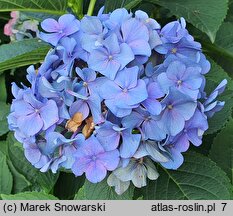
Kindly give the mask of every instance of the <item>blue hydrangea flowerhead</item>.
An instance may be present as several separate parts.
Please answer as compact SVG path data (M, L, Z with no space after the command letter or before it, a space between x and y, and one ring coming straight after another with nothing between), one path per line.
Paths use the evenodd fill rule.
M131 14L125 8L119 8L108 14L104 14L102 8L97 16L84 16L80 21L73 14L65 14L57 20L51 18L44 20L41 24L40 38L52 46L38 70L31 66L27 70L27 76L30 86L12 84L12 93L14 97L8 119L9 127L14 133L15 137L23 146L26 158L31 164L42 172L46 172L50 170L55 173L62 169L70 170L76 176L85 175L88 180L93 183L100 182L106 178L109 185L113 187L118 194L125 192L131 184L140 188L146 185L147 179L156 180L159 176L156 166L157 162L167 169L178 169L184 161L182 153L188 150L191 144L201 146L203 135L208 128L208 119L224 107L224 102L216 99L224 90L228 81L224 80L208 96L205 90L205 75L210 69L210 64L201 50L201 44L195 41L186 28L186 23L184 18L169 23L161 28L160 24L141 10Z

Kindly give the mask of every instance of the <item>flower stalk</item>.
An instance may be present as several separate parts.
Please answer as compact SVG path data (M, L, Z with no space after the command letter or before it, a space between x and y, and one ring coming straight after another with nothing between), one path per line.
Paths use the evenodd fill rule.
M96 1L97 0L91 0L89 5L87 15L91 16L93 13Z

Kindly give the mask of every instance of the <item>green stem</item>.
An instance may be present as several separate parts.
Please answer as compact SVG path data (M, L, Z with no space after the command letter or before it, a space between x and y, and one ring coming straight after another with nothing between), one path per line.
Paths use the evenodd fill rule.
M88 9L87 15L92 16L94 9L96 1L97 0L90 0L90 3Z
M207 43L202 43L203 47L203 50L209 54L214 53L218 54L218 55L230 60L232 63L233 58L233 54L229 51L219 46L213 44Z

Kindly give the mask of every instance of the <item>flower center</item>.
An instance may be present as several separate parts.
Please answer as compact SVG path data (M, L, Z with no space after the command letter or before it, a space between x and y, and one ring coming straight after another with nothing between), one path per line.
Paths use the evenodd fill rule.
M182 84L182 80L178 80L177 83L179 86Z
M109 60L110 62L113 58L112 54L111 56L110 54L108 58Z
M35 109L35 112L38 113L39 113L39 109Z
M122 91L125 93L129 92L128 91L127 87L126 89L125 87Z
M145 121L149 121L153 118L150 116L149 116L145 119Z
M177 48L173 48L171 51L171 53L175 54L177 52Z
M88 83L87 82L83 82L83 86L86 87L88 86Z
M94 161L96 161L97 157L98 156L94 155L90 158Z
M150 22L150 18L147 18L146 21L146 23L149 23Z
M169 144L168 147L170 148L174 148L175 147L174 144Z
M171 104L167 106L169 110L173 109L173 106Z

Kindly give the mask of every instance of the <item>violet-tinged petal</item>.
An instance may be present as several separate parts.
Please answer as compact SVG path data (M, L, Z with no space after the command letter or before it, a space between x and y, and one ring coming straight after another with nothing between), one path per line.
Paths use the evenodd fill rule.
M48 171L50 167L52 162L53 162L53 159L50 159L43 167L42 166L40 170L43 174L44 173Z
M120 135L116 132L113 131L113 133L107 136L97 135L97 138L102 145L103 147L106 151L110 151L114 150L118 147L120 139Z
M25 146L24 154L28 161L33 165L39 162L39 161L41 157L41 153L38 147L35 143L30 144L32 143L28 144L26 145L28 146Z
M121 70L126 66L132 61L134 60L134 54L131 49L126 43L122 43L120 46L120 53L115 55L115 59L119 62L120 62L121 65L120 70Z
M102 25L100 21L97 17L85 16L81 21L81 30L88 34L93 35L98 35L102 33L103 26Z
M151 54L151 49L149 44L150 43L144 40L135 40L127 44L131 47L131 48L134 54L136 55L140 55L144 56L144 55L149 57Z
M175 61L171 63L168 67L166 73L168 78L172 80L176 80L178 75L180 78L184 76L186 70L186 66L182 63L178 61Z
M145 82L142 80L138 80L137 86L135 88L131 89L129 89L128 94L128 98L131 100L127 101L128 106L129 105L133 105L141 102L145 100L148 96L148 94L146 88Z
M93 50L93 51L90 55L88 62L89 67L94 70L99 72L107 77L111 79L114 79L117 72L121 66L120 62L114 60L111 56L109 60L109 55L105 49L103 48L98 48L100 49Z
M142 115L141 116L138 112L134 112L134 111L129 115L127 116L122 119L122 125L126 128L132 128L139 127L143 121L144 119Z
M142 105L146 108L149 113L150 111L150 114L155 115L159 115L161 113L162 107L160 103L160 102L155 99L151 99L150 98L146 99L146 100L142 102Z
M209 103L213 102L214 99L224 91L227 84L227 80L225 78L215 89L210 95L204 103L204 105L208 105Z
M120 48L118 40L116 34L113 33L104 40L103 44L107 49L110 55L111 54L115 54L120 52Z
M60 158L55 159L55 161L51 164L50 168L53 174L54 172L54 174L57 173L57 171L63 162L66 161L66 157L65 156L61 156Z
M160 141L161 140L162 140L166 138L166 132L160 129L158 125L158 122L156 120L152 119L147 119L143 122L142 126L142 130L144 134L144 138L147 139L151 139Z
M204 132L205 131L200 130L202 129L195 128L193 129L189 129L187 132L187 136L189 140L192 144L196 146L200 146L202 143L202 136ZM201 135L200 133L201 131Z
M179 112L172 112L168 110L165 110L162 114L161 118L158 122L159 127L167 133L173 136L174 136L180 132L184 127L185 123L183 116L180 115Z
M190 145L188 138L186 135L187 134L181 134L180 136L178 135L177 134L177 138L173 138L176 140L173 141L175 146L173 147L180 152L186 152L188 149Z
M124 8L120 8L115 10L110 14L109 19L110 20L107 20L105 24L107 25L107 27L111 29L118 28L127 20L131 18L132 14L129 14L127 10Z
M85 174L86 172L86 177L90 182L95 183L101 182L106 176L107 172L106 168L104 166L101 162L97 161L96 162L92 162L88 165L88 169L87 167Z
M58 42L62 37L63 35L59 33L53 33L49 34L41 32L40 32L39 36L42 40L51 44L54 46L56 46Z
M81 70L80 68L76 68L76 73L80 76L83 81L87 82L91 82L95 80L96 79L96 75L95 71L92 70L88 68L85 68Z
M106 106L110 109L110 111L116 115L116 116L122 118L120 117L124 117L128 115L132 112L132 108L134 107L125 108L121 108L116 106L115 102L117 102L113 99L109 100L106 100L105 102Z
M112 171L116 169L119 163L119 154L118 150L114 150L112 151L108 151L104 153L98 155L98 158L107 170Z
M25 102L29 103L31 105L36 109L41 109L39 108L43 107L43 103L37 100L33 94L31 93L33 92L28 91L27 93L26 91L23 95L23 98Z
M26 101L20 100L18 101L14 101L12 107L15 107L15 114L20 116L23 115L29 115L35 112L35 108L33 108L30 104L25 102Z
M170 159L170 161L163 163L160 164L167 169L172 169L176 170L177 169L182 165L184 160L183 156L180 152L173 148L171 148L171 151L170 149L173 159Z
M59 23L61 29L62 29L66 36L70 35L78 31L80 27L80 23L79 22L75 17L74 15L70 14L64 14L66 15L62 15L58 20L58 24Z
M54 32L57 32L59 29L59 25L57 21L51 18L47 18L49 19L45 19L42 23L41 21L41 27L47 32L52 32L50 33Z
M121 88L112 81L111 80L107 80L103 85L101 85L99 94L100 94L101 97L105 99L114 99L117 94L121 93ZM108 89L108 91L105 90Z
M32 136L36 134L41 130L43 126L43 122L38 113L33 113L33 114L26 116L20 116L17 120L17 124L18 126L21 130L26 136Z
M41 108L39 113L43 121L43 130L45 130L52 126L53 125L57 122L58 122L59 118L58 113L58 109L56 104L55 101L51 100L50 100L45 104L46 105Z
M185 120L189 120L193 115L195 111L197 105L196 104L196 103L191 100L189 101L185 102L187 103L178 104L174 106L174 112L178 112L183 116Z
M69 111L71 116L72 116L76 115L74 114L78 112L82 113L83 117L83 119L86 119L88 117L89 113L89 108L86 102L87 101L80 100L78 100L72 104Z
M110 122L106 122L102 125L98 127L96 130L97 135L96 136L99 141L107 152L108 151L114 150L118 147L120 139L120 135L118 131L113 130L113 124L110 123Z
M41 155L41 157L39 161L37 162L39 163L34 164L35 168L39 168L38 169L43 167L47 165L48 165L47 168L48 169L51 162L52 162L47 156L43 155Z
M89 106L91 113L92 114L94 123L98 124L99 123L103 122L104 121L101 111L101 100L99 96L94 94L92 95L88 98L87 102Z
M123 131L122 136L123 141L121 146L120 147L120 156L123 158L129 158L133 156L137 150L139 146L141 138L141 135L139 134L130 134L129 130L125 130L127 131Z
M135 19L130 19L123 23L121 28L124 42L128 43L132 42L136 40L140 40L141 39L147 41L149 40L149 34L148 30L144 24L139 21Z
M138 67L130 67L132 68L128 68L124 69L118 73L114 81L114 83L115 83L123 89L130 89L136 87L138 80Z
M156 99L160 98L164 96L164 94L161 90L157 82L151 82L153 83L149 83L147 88L148 90L148 92L149 98L153 98Z
M87 157L84 157L80 158L76 159L76 160L72 166L72 170L75 175L77 176L81 176L85 171L85 169L86 171L88 167L90 162L91 162L91 159Z
M160 86L162 91L163 91L164 94L167 94L169 90L170 87L174 85L174 82L172 80L168 79L167 75L166 73L162 73L160 74L159 74L157 78L159 86Z

